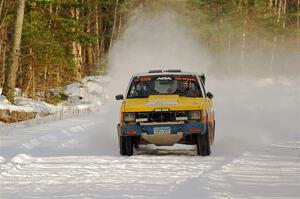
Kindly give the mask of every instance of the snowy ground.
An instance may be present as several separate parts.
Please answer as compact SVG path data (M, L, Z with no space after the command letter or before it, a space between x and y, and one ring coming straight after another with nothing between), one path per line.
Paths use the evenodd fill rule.
M271 80L247 81L217 81L211 80L206 84L215 95L215 106L217 117L217 126L215 143L212 149L212 155L208 157L201 157L195 156L194 148L179 145L165 148L144 147L131 157L119 157L115 127L118 117L119 102L111 102L104 105L102 111L60 121L55 121L28 128L17 128L0 134L0 198L277 198L300 198L300 89L298 84L287 82L278 83Z
M59 91L59 88L51 89L51 93L58 95L62 93L69 97L67 100L63 101L56 105L49 104L39 99L39 95L43 96L40 98L44 98L43 94L38 93L35 100L22 96L22 93L20 89L16 89L15 94L15 104L11 104L4 96L0 95L0 109L14 111L34 112L38 113L50 113L54 115L58 115L62 113L62 112L66 113L72 111L84 110L89 108L94 109L102 105L102 103L106 101L106 97L103 86L104 86L108 83L108 79L106 77L96 76L90 76L82 79L67 86L63 91ZM2 92L2 88L0 88L0 93Z

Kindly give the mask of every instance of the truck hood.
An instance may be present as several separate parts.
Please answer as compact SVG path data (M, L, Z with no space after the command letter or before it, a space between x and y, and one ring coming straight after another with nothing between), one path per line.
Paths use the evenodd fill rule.
M128 99L124 100L122 110L123 108L123 112L146 112L153 111L156 109L167 109L171 111L193 110L206 110L209 105L209 100L205 98L183 97L178 96L180 95L151 95L147 98L142 98Z

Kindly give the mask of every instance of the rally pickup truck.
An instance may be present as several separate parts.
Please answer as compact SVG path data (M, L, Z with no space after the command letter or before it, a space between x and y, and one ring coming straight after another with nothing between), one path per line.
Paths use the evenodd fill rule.
M121 94L116 96L116 100L123 100L120 112L120 122L117 126L120 152L121 155L131 156L134 152L133 148L137 148L141 145L149 144L153 144L157 146L171 146L177 143L192 145L196 145L198 155L205 156L210 155L215 132L215 122L212 98L212 93L205 91L205 78L204 74L191 73L178 70L153 70L146 73L133 75L130 81L125 97Z

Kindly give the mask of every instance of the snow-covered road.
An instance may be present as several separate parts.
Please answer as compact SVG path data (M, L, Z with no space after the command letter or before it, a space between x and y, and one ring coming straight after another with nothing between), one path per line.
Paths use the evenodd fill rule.
M94 113L60 121L55 121L28 128L18 128L0 134L0 198L300 198L300 125L299 88L295 86L278 85L265 81L257 85L247 82L237 84L231 82L215 84L210 87L216 96L217 126L216 139L211 157L201 157L195 156L194 148L180 145L173 147L143 147L132 157L119 157L115 128L115 124L118 119L118 103L107 103L100 112Z

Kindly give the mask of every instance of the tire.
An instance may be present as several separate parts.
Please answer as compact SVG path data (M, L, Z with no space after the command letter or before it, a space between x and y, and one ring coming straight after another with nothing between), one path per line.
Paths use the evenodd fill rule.
M135 141L134 144L133 144L135 149L138 150L139 149L139 145L137 141Z
M211 152L209 139L208 137L208 133L203 134L205 135L197 134L196 137L197 153L197 155L205 156L209 156Z
M129 156L133 155L133 146L132 137L126 136L119 136L119 143L120 151L120 155L125 156Z

